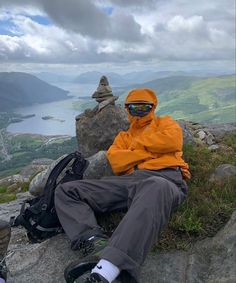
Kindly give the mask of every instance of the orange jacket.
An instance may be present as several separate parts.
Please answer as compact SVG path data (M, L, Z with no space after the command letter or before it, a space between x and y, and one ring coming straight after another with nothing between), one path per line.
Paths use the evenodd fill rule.
M189 166L182 158L182 151L183 141L182 130L178 123L168 116L162 117L155 117L154 112L157 105L157 99L155 93L149 89L136 89L129 93L126 99L126 104L138 102L145 102L152 103L154 106L149 114L143 117L131 116L128 112L128 116L131 124L128 131L121 131L117 136L107 152L107 156L115 174L128 174L133 172L135 166L139 169L157 170L165 168L180 167L184 177L186 178L190 178Z

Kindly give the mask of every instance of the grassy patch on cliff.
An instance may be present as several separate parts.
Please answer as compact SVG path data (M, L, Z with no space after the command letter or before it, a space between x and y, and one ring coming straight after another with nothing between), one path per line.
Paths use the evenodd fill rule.
M77 142L75 137L73 137L69 140L61 141L63 140L58 139L53 143L45 144L47 138L43 136L33 135L26 135L22 134L17 136L5 136L5 143L8 148L8 151L11 156L11 160L0 163L0 178L18 173L25 166L35 159L42 158L47 158L56 159L65 154L75 151L77 148Z
M9 202L16 199L16 195L15 193L11 193L6 190L8 189L4 187L0 187L0 203L4 203Z
M221 164L231 164L236 165L236 157L235 153L236 145L236 135L230 135L225 140L231 147L231 149L219 150L215 152L211 152L207 148L201 147L195 147L188 145L184 151L186 161L190 164L190 169L193 177L188 182L189 189L188 196L184 202L172 216L167 228L162 232L161 239L155 248L158 249L183 249L188 248L191 244L197 240L213 236L222 228L229 219L233 211L236 211L236 191L235 187L236 181L236 176L229 177L221 181L210 181L209 177L214 171L217 166Z

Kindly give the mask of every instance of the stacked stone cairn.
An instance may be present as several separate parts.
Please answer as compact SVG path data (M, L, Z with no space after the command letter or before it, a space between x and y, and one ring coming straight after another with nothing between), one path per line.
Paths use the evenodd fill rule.
M95 100L99 103L98 104L94 110L97 112L99 112L105 107L110 104L114 105L116 99L117 101L118 97L113 95L112 90L112 89L109 84L108 80L106 76L102 76L100 80L99 84L96 91L93 93L92 98L97 99Z

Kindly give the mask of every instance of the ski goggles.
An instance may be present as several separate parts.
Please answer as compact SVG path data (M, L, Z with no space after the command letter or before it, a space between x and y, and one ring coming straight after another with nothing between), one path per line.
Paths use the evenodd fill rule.
M143 103L129 103L131 104L127 104L126 106L131 116L137 116L142 117L146 115L150 112L153 107L153 104Z

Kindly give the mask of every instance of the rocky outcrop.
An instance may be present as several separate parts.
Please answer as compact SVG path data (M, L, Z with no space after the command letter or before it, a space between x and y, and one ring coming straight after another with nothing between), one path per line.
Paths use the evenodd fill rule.
M176 251L156 253L150 253L146 260L141 273L141 283L236 283L236 211L227 224L215 237L203 240L195 244L190 251ZM9 255L7 259L7 263L10 271L8 283L53 283L64 282L63 275L64 268L72 261L78 257L78 254L70 249L70 244L66 236L62 234L38 244L29 244L26 239L24 229L18 228L13 228L11 242L9 248ZM23 199L27 197L27 193L18 195L18 199L8 204L0 204L0 211L3 219L9 219L10 216L15 215L18 210Z
M205 124L201 124L194 122L190 122L182 120L178 121L183 130L184 138L184 144L193 144L201 146L207 146L209 150L216 150L220 147L223 140L227 134L231 134L236 133L236 123L219 124L215 125Z
M86 159L89 161L89 165L88 167L84 173L84 179L99 179L104 176L109 176L113 175L113 173L110 165L107 159L106 155L106 151L99 151L99 152L92 156Z
M129 124L126 111L119 105L109 105L97 113L92 110L88 110L78 117L76 121L76 133L79 149L85 157L91 156L101 150L107 150L112 143L115 137L119 132L128 128Z
M113 95L112 90L109 84L108 80L106 76L102 76L100 80L99 85L97 89L92 96L92 98L96 99L96 100L98 103L97 107L93 110L96 112L98 112L100 111L105 107L110 104L113 105L115 105L115 100L119 99L118 98L118 97Z
M29 185L29 191L32 195L36 196L41 195L45 186L50 173L51 173L52 169L57 165L59 161L63 159L66 155L64 155L52 162L47 166L46 166L44 170L43 170L34 177L31 181Z
M27 178L29 179L33 177L31 176L34 176L40 172L48 168L49 165L52 164L53 160L52 159L44 158L40 158L42 159L37 159L32 161L29 165L25 167L21 170L20 174L23 178Z
M231 176L236 175L236 166L235 166L231 164L220 164L215 170L210 177L210 182L220 182L224 180L225 178L229 178Z
M178 122L183 131L184 144L195 144L194 136L193 133L190 128L188 123L187 122L183 120L179 120Z
M231 133L236 133L236 123L227 123L223 124L206 124L204 125L206 129L214 135L216 142L221 142L222 140L227 134Z
M112 90L109 84L107 77L102 76L99 83L97 90L93 93L92 98L96 99L98 104L95 108L91 110L87 109L81 114L76 117L76 133L79 149L86 158L96 153L101 150L107 150L112 143L116 135L122 130L126 130L129 124L126 111L120 105L116 106L114 101L118 99L118 97L113 95Z

